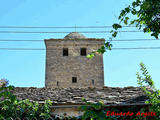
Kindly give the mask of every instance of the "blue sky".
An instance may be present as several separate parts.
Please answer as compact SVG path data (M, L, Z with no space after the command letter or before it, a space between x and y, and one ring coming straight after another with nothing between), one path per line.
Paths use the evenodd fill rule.
M121 9L122 9L132 2L132 0L109 0L111 1L105 0L33 0L13 0L15 1L7 0L1 0L0 9L0 26L76 26L111 26L113 23L118 22L117 18ZM160 54L160 50L113 50L104 54L104 67L105 85L108 86L116 87L137 86L136 72L140 70L139 63L142 62L146 65L154 81L155 81L156 87L160 88L159 84ZM44 87L45 77L45 51L12 51L0 50L0 78L7 78L11 85L25 87ZM59 33L57 34L29 34L7 33L0 33L0 39L17 40L25 40L23 39L32 40L32 39L41 40L51 38L63 38L66 34ZM0 42L0 48L45 48L44 42ZM147 41L125 42L112 42L113 46L117 48L124 47L160 47L160 41ZM139 31L135 33L119 33L116 39L146 39L153 38L148 34L140 33ZM0 28L0 31L66 31L75 31L75 29L14 29ZM83 34L87 37L98 38L104 38L107 40L112 34L106 33L99 33L91 34L87 34ZM109 28L97 29L78 29L77 27L76 31L87 31L110 30ZM126 28L122 30L138 30L135 28Z

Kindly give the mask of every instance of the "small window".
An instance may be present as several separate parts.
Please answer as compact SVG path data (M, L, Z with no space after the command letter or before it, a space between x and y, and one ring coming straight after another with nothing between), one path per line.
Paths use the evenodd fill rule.
M59 86L59 82L57 80L57 86Z
M86 56L86 48L81 48L80 51L81 52L81 56Z
M68 48L63 48L63 56L68 56Z
M94 85L94 80L92 80L92 85Z
M77 83L77 77L72 77L72 83Z

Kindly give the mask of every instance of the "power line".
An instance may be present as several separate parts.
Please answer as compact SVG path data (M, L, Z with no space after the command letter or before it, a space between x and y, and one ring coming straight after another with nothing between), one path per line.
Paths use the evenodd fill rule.
M136 48L111 48L114 50L138 50L151 49L160 49L160 47L138 47Z
M47 50L44 48L0 48L0 50L38 50L36 51L41 50Z
M0 42L44 42L44 40L12 40L0 39Z
M0 39L0 42L44 42L44 40L37 39L29 40L30 39L26 40L28 39L24 40L22 39L18 40L14 40L4 39ZM111 40L112 41L117 42L115 41L119 42L118 41L124 42L123 41L125 42L126 41L132 42L133 41L159 41L159 39L118 39L116 40ZM107 40L105 41L111 41L109 40Z
M160 49L160 47L138 47L136 48L111 48L114 50L142 50L151 49L149 50L154 49ZM36 51L41 50L47 50L44 48L0 48L0 50L22 50L20 51L25 50L38 50ZM49 50L58 50L56 49L46 49Z
M124 42L123 41L125 42L126 41L132 42L133 41L159 41L159 39L118 39L116 40L106 40L109 41L115 41L113 42L118 41Z
M71 33L69 32L50 32L44 31L46 32L37 31L33 32L35 31L0 31L0 33ZM110 31L79 31L79 33L110 33ZM117 31L120 32L144 32L142 31Z
M46 26L0 26L0 28L50 28L48 29L53 28L75 28L75 26L70 26L72 27L66 26L57 26L59 27L53 26L48 27ZM76 26L76 28L112 28L112 26ZM135 26L121 26L124 27L137 27Z

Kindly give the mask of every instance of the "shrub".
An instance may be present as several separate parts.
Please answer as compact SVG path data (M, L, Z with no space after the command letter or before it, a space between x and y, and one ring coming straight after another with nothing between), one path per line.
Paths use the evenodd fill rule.
M8 120L6 119L16 118L25 119L23 118L33 119L34 118L38 119L42 118L47 119L51 117L51 112L50 107L52 103L50 100L44 101L46 102L42 105L37 102L34 101L32 102L27 99L25 100L18 100L15 95L12 94L12 90L14 90L14 87L12 86L7 86L3 84L0 88L0 120L3 119Z
M150 108L149 109L150 111L155 112L156 112L156 115L158 116L154 117L154 120L159 120L160 118L160 90L156 89L155 86L154 81L153 81L151 76L150 76L148 71L146 67L143 63L140 63L140 65L141 69L139 69L143 72L141 74L137 73L138 84L140 85L140 86L144 91L149 98L148 101L146 101L147 104L151 104ZM151 92L148 88L152 89L152 90Z

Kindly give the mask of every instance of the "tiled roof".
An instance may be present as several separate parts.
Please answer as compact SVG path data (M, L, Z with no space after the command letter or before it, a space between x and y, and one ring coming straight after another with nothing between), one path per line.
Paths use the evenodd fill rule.
M52 100L54 104L55 103L61 104L64 103L68 104L75 103L83 103L82 100L82 98L84 98L88 101L93 102L104 101L105 104L119 104L138 103L144 103L147 99L147 98L141 88L137 87L126 87L122 88L116 87L112 87L94 88L54 88L56 89L51 88L47 88L23 87L16 87L13 92L17 97L17 98L22 100L25 99L29 99L35 101L44 101L48 99Z

